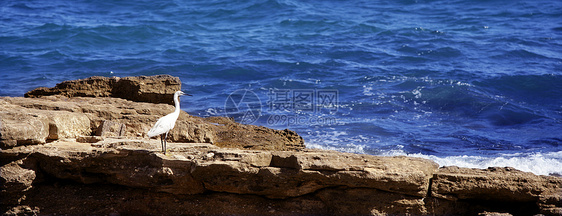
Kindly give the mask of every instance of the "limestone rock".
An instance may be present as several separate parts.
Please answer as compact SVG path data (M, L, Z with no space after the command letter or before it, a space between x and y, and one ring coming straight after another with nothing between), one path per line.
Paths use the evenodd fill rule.
M403 194L393 193L367 188L330 188L319 192L317 196L323 201L332 214L337 215L426 215L427 212L424 206L425 204L423 198L404 195Z
M134 187L151 188L172 193L187 194L201 193L205 190L245 194L254 194L274 198L296 197L312 193L321 189L339 186L362 188L370 188L418 197L423 197L426 193L431 172L426 172L437 168L435 163L427 160L402 157L381 157L349 154L327 151L291 152L272 152L266 151L225 149L206 144L188 144L174 143L169 146L174 155L172 157L160 154L157 141L128 140L124 141L108 138L93 145L66 141L57 141L38 147L33 147L31 155L36 159L41 170L54 177L61 179L68 179L87 184L102 182ZM287 158L298 158L296 163L307 165L292 168L284 166L278 156L283 154ZM23 151L32 147L23 147L9 150L3 153ZM348 161L345 165L338 164L343 161ZM326 167L338 167L332 169Z
M0 128L0 141L5 148L26 144L36 144L45 143L47 139L55 140L61 138L74 138L93 135L103 136L145 137L147 132L159 118L174 111L174 107L166 104L141 103L117 98L104 97L100 98L80 97L69 98L58 96L47 96L39 98L18 98L6 97L0 98L0 114L1 122L5 122ZM230 147L249 149L292 150L304 149L304 141L298 134L289 130L280 131L262 127L240 124L223 117L213 117L208 119L192 116L182 111L173 130L169 133L168 140L172 142L215 143L219 142L223 143L228 142ZM229 136L233 134L244 135L245 139L238 138L241 136ZM217 125L216 121L229 123Z
M217 124L216 130L217 130L218 139L214 144L221 147L230 147L246 149L267 150L298 150L304 148L304 139L293 131L287 129L283 130L276 130L260 126L239 124L235 122L231 118L219 117L212 117L205 120Z
M119 79L113 87L112 96L138 102L158 103L173 104L173 94L177 91L181 90L181 82L179 78L168 75L157 75L155 76L148 76L126 77Z
M25 110L22 112L15 110L2 109L7 106L0 105L0 127L0 147L3 149L20 145L37 144L45 143L47 138L49 135L49 120L44 116L25 112Z
M325 178L325 184L333 186L364 187L422 197L426 195L429 185L429 179L438 167L437 164L431 161L417 158L397 157L378 157L367 155L361 155L328 151L312 151L298 154L293 154L289 152L277 152L273 153L271 166L281 168L280 171L286 170L282 168L289 168L289 170L299 170L301 175L307 177L311 176ZM302 188L307 189L314 189L314 180ZM300 188L297 186L293 187L287 186L289 188ZM362 179L362 181L355 181L355 179Z
M149 76L127 77L122 78L116 77L102 77L96 76L78 80L65 81L58 84L52 88L41 87L26 93L24 97L39 97L53 95L60 95L68 97L112 97L121 98L133 101L141 102L173 104L173 93L181 89L181 82L179 78L166 75L157 75L155 76Z
M173 130L171 130L167 137L175 142L183 142L206 143L216 143L217 137L216 126L211 124L202 118L191 116L185 112L182 111L179 116L175 126ZM150 126L157 121L155 120L149 124Z
M83 136L76 138L76 142L83 143L96 143L104 140L104 138L100 136Z
M36 178L36 174L34 170L25 168L22 160L18 160L7 164L0 167L0 194L2 197L2 202L6 204L19 204L24 197L25 192L32 188L32 183Z
M150 146L144 142L133 142L137 145L122 147L123 143L113 140L113 142L105 143L108 148L100 148L84 143L76 143L60 141L45 145L45 146L36 150L34 155L40 162L38 165L40 169L46 172L51 176L61 179L68 179L87 184L98 183L109 183L138 188L152 189L165 192L183 194L191 194L203 192L203 186L198 182L194 181L190 174L191 166L191 162L185 159L165 159L164 155L153 152L147 152L143 149L149 149L153 150L156 145Z
M10 201L0 203L0 209L6 213L79 214L84 211L99 214L244 214L273 215L299 214L344 215L469 215L501 213L531 215L535 214L556 215L560 213L560 183L562 178L550 176L539 176L506 168L493 168L485 170L450 167L438 169L435 163L425 159L405 157L384 157L317 150L287 151L249 150L219 147L206 143L169 143L170 153L161 154L159 141L145 138L113 138L109 137L94 143L78 143L70 139L58 140L42 145L26 145L0 151L0 176L3 186L2 197L8 197Z
M286 152L272 152L268 151L227 149L208 144L195 144L175 143L168 145L173 155L165 155L159 152L159 141L127 140L108 138L94 144L65 141L57 141L37 147L28 146L15 148L3 152L2 154L13 154L17 152L25 152L37 161L37 167L48 175L60 179L67 179L86 184L99 183L108 183L137 188L142 188L177 194L198 194L209 191L259 195L271 198L282 198L297 197L314 193L322 189L338 187L369 188L422 198L426 193L431 172L425 173L429 170L437 170L436 164L428 160L402 157L381 157L350 154L328 151ZM304 164L304 166L289 167L285 165L279 155L285 158L297 158L296 164ZM349 161L342 165L342 161Z
M490 168L486 170L454 167L443 167L433 176L431 194L435 197L451 200L463 200L474 199L496 201L498 200L516 202L537 202L541 195L552 194L559 191L562 187L562 179L551 176L537 176L531 173L519 171L509 167L503 168Z
M37 97L53 95L60 95L68 97L109 97L112 92L113 85L117 82L118 78L116 77L111 78L107 77L94 76L85 79L66 81L59 83L53 88L41 87L35 89L26 93L25 92L25 97Z
M101 124L98 128L96 132L96 136L106 137L111 136L125 136L126 126L125 124L112 121L108 120L103 120Z
M166 75L153 76L125 77L92 77L79 80L65 81L52 88L39 88L25 94L26 98L2 98L0 105L20 106L12 109L16 112L22 107L28 108L34 112L48 113L50 134L44 139L54 140L61 138L72 138L93 135L105 137L110 136L143 137L158 119L172 112L175 107L164 104L151 104L156 103L173 104L173 93L181 88L181 83L179 78ZM175 127L168 135L168 139L172 142L200 142L213 143L218 146L248 149L273 150L299 150L304 148L304 141L301 136L290 130L277 130L251 125L245 125L237 123L228 118L220 117L212 117L205 119L191 116L182 111ZM17 146L18 141L11 137L5 136L3 148ZM20 144L31 143L29 144L46 143L40 138L23 141L26 137L18 139ZM85 127L85 117L89 118L89 128ZM74 124L64 123L65 120ZM143 102L150 103L137 103L132 101Z
M81 113L76 113L65 111L45 111L36 113L44 115L48 118L49 122L49 136L46 138L49 140L53 140L65 138L74 138L91 134L90 120L85 114Z
M0 103L0 137L0 148L9 148L20 145L42 144L49 140L53 140L65 138L74 138L86 135L91 135L90 120L85 114L65 111L43 110L38 110L5 103Z
M558 188L557 190L553 190L552 193L550 193L542 194L539 199L538 204L541 210L541 214L548 215L562 215L562 188Z

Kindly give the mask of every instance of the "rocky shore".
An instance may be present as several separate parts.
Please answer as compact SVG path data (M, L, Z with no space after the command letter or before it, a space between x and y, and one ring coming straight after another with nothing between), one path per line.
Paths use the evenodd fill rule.
M256 126L239 124L226 117L203 118L192 116L182 111L174 129L170 134L167 154L160 153L160 140L146 138L146 133L157 119L173 111L173 106L169 105L172 93L182 88L178 77L162 76L114 78L98 77L63 82L52 88L40 88L27 93L24 97L0 97L0 210L6 215L30 214L111 215L508 215L562 215L562 178L553 176L539 176L509 168L472 169L455 167L439 167L434 161L409 157L385 157L309 149L305 148L303 138L291 130L277 130Z

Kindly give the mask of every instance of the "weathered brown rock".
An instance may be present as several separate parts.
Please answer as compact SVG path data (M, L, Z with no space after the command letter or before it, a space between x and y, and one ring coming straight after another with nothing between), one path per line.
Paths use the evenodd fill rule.
M122 123L118 123L110 120L103 120L101 124L96 131L96 136L106 137L111 136L115 137L116 136L125 136L126 129L126 125Z
M6 211L6 215L32 215L36 214L41 215L82 215L86 214L91 215L335 215L320 200L313 196L300 197L283 200L274 200L252 195L243 195L223 193L209 193L193 195L183 195L164 193L107 184L92 185L74 184L68 182L55 185L49 184L38 184L27 197L26 202L30 205L21 205L12 207Z
M63 138L75 138L79 136L88 135L91 133L90 124L90 119L84 114L64 111L42 110L31 109L11 104L5 100L0 103L0 133L0 148L7 148L19 145L44 144L47 140L53 140Z
M222 148L206 143L169 143L169 154L161 154L159 142L155 140L106 138L95 143L78 143L69 139L56 141L43 145L20 146L0 152L1 163L0 172L3 185L2 195L9 198L9 202L3 202L0 206L5 213L78 214L82 211L99 214L211 214L284 215L288 214L327 215L476 215L480 213L491 214L498 212L505 214L533 214L558 215L560 206L560 178L534 175L504 168L483 170L458 168L453 167L437 169L436 164L429 160L405 157L382 157L316 150L309 150L294 152ZM507 184L515 184L514 194L523 198L515 197L501 191L511 187ZM449 185L449 194L444 194L443 185ZM460 181L449 181L455 175ZM451 190L462 186L466 188L462 190ZM524 192L529 186L531 193Z
M218 138L214 144L221 147L240 148L246 149L267 150L295 150L302 149L304 145L304 140L295 132L287 129L283 130L276 130L260 126L239 124L235 122L231 118L219 117L211 117L205 120L214 123L218 125L217 132Z
M245 194L255 194L273 198L283 198L300 196L311 193L323 188L340 186L370 188L422 197L426 195L430 177L432 172L423 173L427 170L435 170L438 166L431 161L408 158L391 158L362 155L347 154L336 152L307 152L299 153L275 152L271 154L265 154L261 152L251 152L243 154L239 152L227 152L217 151L213 153L214 157L229 159L220 163L216 161L206 161L200 162L198 167L193 172L195 178L199 179L205 183L206 188L216 191ZM291 154L290 158L301 158L300 162L336 166L341 166L341 169L327 169L326 166L292 167L279 166L279 159L273 162L272 158L278 158L278 154ZM267 166L263 166L264 162L258 163L251 166L240 166L245 158L258 158L271 163ZM355 163L355 166L337 165L338 161L352 161L346 164Z
M541 213L540 211L541 214L550 215L562 215L562 188L558 188L557 190L554 190L550 193L541 194L538 203L539 208L540 206Z
M38 97L54 95L59 95L69 97L112 97L121 98L133 101L141 102L173 104L173 93L181 89L181 82L179 78L167 75L157 75L155 76L149 76L127 77L122 78L116 77L101 77L97 76L84 79L67 81L62 82L51 88L41 87L26 93L24 97Z
M23 161L19 160L7 164L0 167L0 194L2 198L2 203L5 205L16 205L21 202L24 197L25 192L32 188L32 182L36 179L36 175L35 171L30 169L24 168Z
M166 75L153 76L125 77L92 77L80 80L66 81L58 84L52 88L39 88L25 94L26 98L0 98L0 106L5 114L0 113L0 117L11 126L1 127L0 132L0 147L6 148L18 145L44 143L48 140L54 140L62 138L73 138L92 135L107 137L123 136L128 137L143 137L157 119L173 111L174 107L169 105L161 104L137 103L132 101L173 104L173 93L180 89L181 83L179 78ZM289 130L275 130L263 127L235 123L231 119L222 117L213 117L205 119L191 116L182 111L175 127L168 135L168 140L175 142L200 142L213 143L219 146L249 149L276 150L298 150L304 148L304 139L294 132ZM21 107L27 108L27 113L41 113L41 115L22 116ZM41 129L41 123L49 125L42 128L48 132L33 133ZM17 125L12 123L19 121Z
M366 188L332 188L320 191L317 195L324 204L331 214L340 215L428 215L423 198L413 196L409 196L397 193L391 193L374 189Z
M46 116L49 121L49 136L46 138L49 140L53 140L67 138L75 138L79 136L83 136L91 134L90 120L85 114L65 111L44 111L42 112L36 112L40 115Z
M339 186L371 188L414 196L423 197L427 194L430 176L438 166L429 160L401 157L378 157L365 155L345 154L332 151L291 153L287 152L252 151L219 148L209 144L170 144L171 149L175 152L171 158L158 153L158 142L134 141L122 142L118 139L108 139L94 144L59 141L33 148L33 157L40 161L39 167L50 175L62 179L69 179L88 184L100 182L106 182L134 187L155 188L160 191L182 194L191 194L203 192L202 184L208 190L222 192L263 195L272 198L296 197L312 193L320 189ZM293 154L288 159L297 158L297 163L307 165L295 167L277 166L281 164L279 155ZM4 153L8 153L22 150L12 149ZM338 163L348 161L343 165Z
M4 106L0 105L0 127L0 148L3 149L20 145L35 144L40 144L45 143L49 133L49 124L48 119L44 116L22 112L24 110L11 110L3 109Z
M488 203L493 206L510 205L509 212L502 212L502 214L517 214L530 215L538 213L531 210L535 208L540 209L540 213L547 215L560 215L562 212L562 178L551 176L539 176L507 167L503 168L494 167L486 169L476 169L453 167L444 167L434 174L432 179L431 196L448 200L472 202L477 201L481 203ZM496 215L491 213L487 215Z
M83 136L76 138L76 141L80 143L96 143L104 140L104 138L100 136Z
M152 142L152 147L148 142L138 141L131 143L125 144L116 139L109 142L96 143L97 147L86 143L64 142L55 142L36 149L32 156L41 162L37 166L51 176L61 179L69 179L86 184L99 183L109 183L138 188L150 189L177 194L193 194L203 192L203 187L190 176L191 162L185 159L166 159L165 155L157 154L156 142ZM146 152L147 148L156 152Z
M519 202L537 202L541 196L557 193L562 189L562 179L551 176L537 176L531 173L519 171L512 168L490 168L486 170L454 167L444 167L439 170L439 172L434 174L432 182L432 196L450 200L469 200L474 199L481 200Z
M36 162L37 169L53 178L70 180L85 184L94 184L98 183L119 185L174 194L200 194L214 192L254 195L279 199L295 198L315 194L319 191L336 187L363 188L376 194L390 194L397 199L407 199L418 204L427 193L430 176L437 168L435 163L427 160L402 157L380 157L364 155L347 154L330 151L282 152L252 150L244 150L220 148L209 144L170 143L171 154L161 154L158 141L116 139L108 138L104 140L93 144L68 141L57 141L39 146L28 146L18 147L3 151L1 155L30 155L22 159ZM319 195L318 199L329 202L334 193L341 193L333 190ZM423 212L423 206L415 205L416 210L411 212ZM352 196L362 192L354 192L347 195ZM3 167L12 167L12 163ZM299 164L294 167L287 164Z
M99 98L81 97L68 98L59 96L47 96L39 98L24 98L0 97L0 122L5 122L0 125L0 144L5 148L29 144L41 144L49 140L95 135L105 137L123 136L128 137L144 137L148 131L159 118L174 111L174 107L166 104L138 103L118 98L103 97ZM174 129L169 132L168 140L172 142L217 143L229 143L229 147L252 149L287 150L297 150L305 148L303 138L291 131L287 130L280 131L266 128L239 124L222 117L214 117L209 120L189 115L182 111L177 121ZM232 133L249 137L245 139L240 139L236 136L230 136ZM217 124L216 121L228 122L228 124ZM223 132L229 130L228 134Z

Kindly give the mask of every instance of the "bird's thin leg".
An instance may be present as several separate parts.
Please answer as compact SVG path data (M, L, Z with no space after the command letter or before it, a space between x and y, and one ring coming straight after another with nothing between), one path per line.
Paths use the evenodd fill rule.
M164 136L162 133L160 136L161 140L162 149L164 152L164 139L163 141Z
M164 142L164 152L166 152L167 137L168 133L169 132L166 132Z

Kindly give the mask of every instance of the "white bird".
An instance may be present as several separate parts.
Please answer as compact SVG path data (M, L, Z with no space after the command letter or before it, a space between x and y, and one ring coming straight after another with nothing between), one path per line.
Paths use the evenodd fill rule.
M166 142L167 136L169 131L174 128L176 121L179 116L180 112L180 109L179 96L185 95L192 96L181 91L176 91L173 98L175 105L175 111L165 116L160 118L150 130L147 134L150 137L161 135L161 139L162 149L165 154L166 151Z

